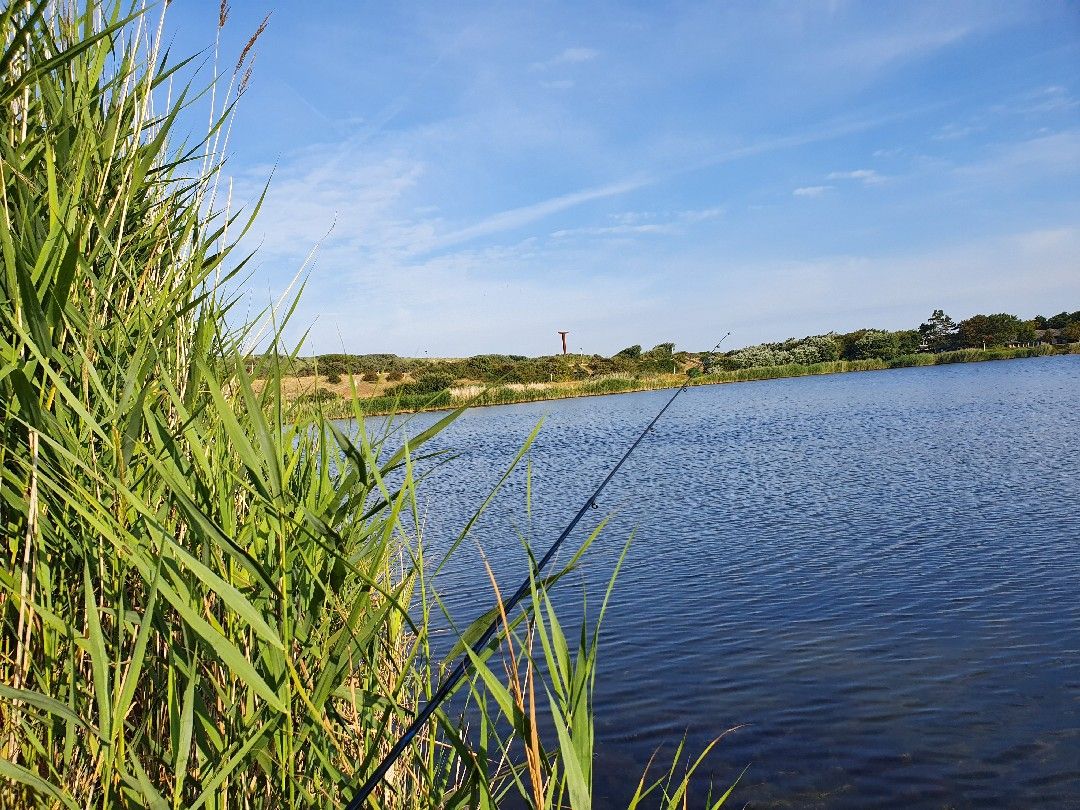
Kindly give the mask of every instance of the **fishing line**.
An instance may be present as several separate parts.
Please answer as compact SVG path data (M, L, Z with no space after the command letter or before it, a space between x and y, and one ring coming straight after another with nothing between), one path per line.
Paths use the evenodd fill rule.
M346 810L359 810L392 766L439 707L450 695L469 669L470 655L464 654L416 716L414 720L347 804ZM597 499L617 472L676 399L689 387L692 378L688 378L654 417L583 504L579 510L514 594L504 604L503 614L508 615L523 598L530 593L535 578L546 566L575 527L590 510L597 508ZM497 614L471 648L473 655L480 657L502 619ZM706 355L714 353L729 335L728 331Z

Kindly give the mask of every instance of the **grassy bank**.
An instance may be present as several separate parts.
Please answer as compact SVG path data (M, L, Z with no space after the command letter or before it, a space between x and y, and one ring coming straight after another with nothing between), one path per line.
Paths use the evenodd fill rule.
M339 432L320 412L286 397L278 358L290 354L273 336L267 360L251 365L244 344L260 324L231 328L225 316L233 302L221 291L246 265L234 246L249 222L228 210L221 172L227 130L253 42L205 87L184 87L157 43L162 24L119 3L35 1L9 4L1 11L0 162L4 227L0 229L0 555L0 807L113 808L340 807L388 749L449 666L429 646L429 628L441 605L429 579L446 557L431 559L423 544L410 454L457 414L391 452L374 435ZM529 807L589 807L593 756L592 692L597 651L595 623L564 634L546 595L559 572L533 587L525 612L503 616L501 629L473 660L475 674L461 687L468 714L438 713L383 782L368 806L389 808L496 807L513 794ZM194 98L211 104L212 126L195 142L172 132ZM665 796L664 807L677 805L681 773Z
M326 398L318 406L328 418L351 418L357 409L367 416L452 408L515 404L539 401L675 388L686 382L685 376L673 374L637 376L605 376L590 380L568 382L490 385L464 385L425 395L381 396L362 398ZM935 354L923 353L906 355L890 360L841 360L803 365L793 364L718 371L693 377L690 381L691 386L757 381L807 376L1025 358L1080 353L1080 344L1008 348L964 349Z
M925 353L904 355L889 361L874 359L846 361L842 360L804 365L795 364L744 369L717 372L695 378L691 384L707 384L751 381L865 371L873 371L913 367L1027 358L1075 353L1080 353L1080 344L1072 344L1064 346L1002 347L982 349L964 349L935 354Z

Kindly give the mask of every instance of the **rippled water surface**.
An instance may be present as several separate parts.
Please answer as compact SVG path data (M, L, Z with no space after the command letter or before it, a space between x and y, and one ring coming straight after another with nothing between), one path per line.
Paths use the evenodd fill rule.
M749 763L733 804L755 807L1080 807L1080 356L921 368L688 389L613 482L581 536L605 514L615 514L580 573L560 586L560 600L570 616L579 611L583 593L597 601L623 542L636 532L603 631L597 695L598 807L622 807L653 751L686 736L692 751L736 725L711 754L696 789L702 797L709 779L726 788ZM438 440L461 454L430 477L424 490L427 544L438 547L465 523L539 420L547 417L532 450L532 512L526 515L524 468L512 476L440 583L458 619L465 622L488 607L491 596L474 547L480 544L508 586L525 570L519 533L545 547L671 392L652 392L482 409L467 413Z

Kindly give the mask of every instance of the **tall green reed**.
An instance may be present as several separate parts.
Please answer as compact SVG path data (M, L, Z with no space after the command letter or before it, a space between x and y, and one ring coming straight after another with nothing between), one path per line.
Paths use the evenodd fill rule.
M34 0L0 10L2 262L0 281L0 529L0 806L200 808L338 805L391 744L447 666L432 655L428 628L438 605L420 535L413 453L457 416L453 412L395 450L365 431L362 408L354 404L355 435L335 426L320 408L298 408L282 397L280 322L270 328L268 359L253 368L243 350L260 326L229 327L227 286L246 266L235 247L258 210L240 218L218 194L232 109L246 82L243 65L200 90L179 80L185 62L171 67L160 49L162 23L140 7L93 0L68 5ZM513 791L534 807L590 806L592 742L591 702L596 646L584 629L573 658L546 593L566 568L535 586L532 601L474 662L469 715L441 714L379 790L378 807L492 807ZM195 144L176 140L178 122L208 98L211 126ZM509 645L526 681L494 677L487 661L500 645ZM541 747L534 699L542 685L556 725L556 744ZM512 646L519 631L542 642L542 657Z

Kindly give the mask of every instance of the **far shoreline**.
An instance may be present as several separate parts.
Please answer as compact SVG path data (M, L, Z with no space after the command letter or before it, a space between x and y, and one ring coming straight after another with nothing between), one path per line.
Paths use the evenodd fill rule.
M599 380L567 383L535 384L531 387L493 384L471 397L427 407L413 408L376 408L369 411L362 410L365 399L343 398L317 404L328 418L348 419L423 413L449 412L461 408L467 409L643 392L680 389L685 384L691 387L873 371L886 371L908 368L1080 354L1080 343L1062 345L1009 348L968 349L938 354L909 355L888 363L878 360L836 361L806 365L769 366L705 374L687 380L679 375L670 374L647 377L608 377Z

